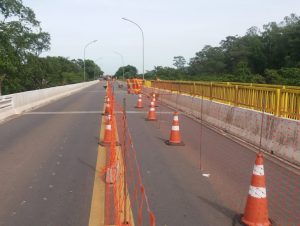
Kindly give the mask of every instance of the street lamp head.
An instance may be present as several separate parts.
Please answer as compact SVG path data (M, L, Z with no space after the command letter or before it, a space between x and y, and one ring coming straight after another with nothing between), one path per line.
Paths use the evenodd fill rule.
M144 79L144 34L143 30L140 26L140 25L135 22L124 17L122 19L127 21L135 25L140 29L142 35L143 49L142 47L143 61L143 81Z
M98 41L99 40L94 40L92 41L93 43Z

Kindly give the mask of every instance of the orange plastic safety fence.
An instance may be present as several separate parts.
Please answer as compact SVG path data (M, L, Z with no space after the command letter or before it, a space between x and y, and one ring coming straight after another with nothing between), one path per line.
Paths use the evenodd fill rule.
M105 225L136 225L140 226L145 225L155 226L155 217L149 206L148 198L146 194L142 179L138 162L136 157L136 153L126 121L126 114L120 104L116 103L112 85L109 81L108 83L107 90L107 96L111 101L111 127L112 131L111 142L107 149L107 165L101 172L106 174L106 183L107 181L105 200ZM117 146L118 143L121 146Z

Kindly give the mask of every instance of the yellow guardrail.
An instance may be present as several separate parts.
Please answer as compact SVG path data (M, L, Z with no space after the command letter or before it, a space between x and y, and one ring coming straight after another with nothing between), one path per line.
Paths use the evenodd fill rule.
M147 80L144 80L144 86L147 87L151 87L151 81Z
M224 103L235 106L239 106L266 112L279 116L294 119L300 119L300 87L289 86L271 85L259 84L219 82L196 82L174 81L146 81L145 84L148 87L158 88L198 96L202 96L208 99Z

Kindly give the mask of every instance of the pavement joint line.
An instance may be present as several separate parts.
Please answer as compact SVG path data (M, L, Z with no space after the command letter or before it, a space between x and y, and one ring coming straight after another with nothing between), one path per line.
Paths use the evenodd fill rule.
M104 111L70 111L54 112L42 112L36 111L34 112L27 112L23 114L26 115L49 115L54 114L52 115L59 114L100 114Z
M101 114L105 111L71 111L53 112L44 112L36 111L34 112L27 112L23 114L26 115L56 115L73 114ZM127 114L144 114L149 113L146 111L126 111ZM172 114L175 112L163 112L157 111L158 114ZM120 111L115 111L116 114L121 114L124 112Z

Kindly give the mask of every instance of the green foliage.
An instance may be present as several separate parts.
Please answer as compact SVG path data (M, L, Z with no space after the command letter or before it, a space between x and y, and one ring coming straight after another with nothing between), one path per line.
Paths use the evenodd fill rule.
M123 71L124 73L124 77L125 79L129 78L133 78L137 77L137 72L138 72L136 67L130 65L126 65L128 66L120 67L115 74L118 78L123 78Z
M101 69L94 61L90 60L85 60L86 79L87 80L92 80L98 78L103 75L104 72ZM82 60L81 62L80 60L80 66L81 64Z
M173 63L174 61L173 65L178 69L183 69L186 63L186 61L184 57L182 56L175 56L173 59Z
M0 4L0 27L0 79L3 83L4 87L3 88L4 93L20 91L25 89L26 85L23 84L24 78L22 71L23 66L29 61L31 61L31 54L38 55L42 52L49 49L50 41L50 37L48 33L42 32L39 21L36 20L34 12L30 8L23 6L22 1L20 0L2 0Z
M23 5L21 0L1 0L0 5L0 93L6 94L61 85L80 82L83 82L83 62L81 59L75 60L71 60L61 57L50 57L42 58L38 56L43 52L50 49L50 35L42 31L40 26L40 22L36 20L35 13L29 8ZM99 66L90 60L86 60L86 68L87 80L91 80L96 78L103 74Z
M283 21L278 24L274 22L269 23L263 26L263 32L256 27L249 28L244 36L229 36L220 42L220 46L214 47L207 45L192 58L190 60L187 67L184 67L181 60L184 57L174 57L174 65L177 69L166 67L155 67L154 70L146 72L146 78L156 78L172 80L172 79L193 80L224 81L263 83L277 84L296 85L300 85L300 18L293 14L288 17L285 17Z

